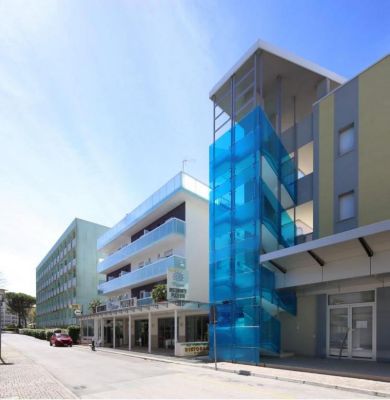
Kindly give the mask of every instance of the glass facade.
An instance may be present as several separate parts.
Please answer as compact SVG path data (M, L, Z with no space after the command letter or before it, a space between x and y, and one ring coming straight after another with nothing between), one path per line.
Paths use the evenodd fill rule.
M294 293L283 293L283 296L275 290L275 274L265 266L259 266L259 254L295 244L295 225L288 212L295 204L296 167L294 161L285 150L266 116L261 108L257 107L233 126L210 146L210 302L216 305L217 315L216 327L211 322L209 327L211 339L216 328L217 348L218 359L238 362L259 363L261 352L276 353L280 352L280 323L276 316L281 309L294 313L296 309L296 298ZM214 353L213 340L210 340L210 354Z

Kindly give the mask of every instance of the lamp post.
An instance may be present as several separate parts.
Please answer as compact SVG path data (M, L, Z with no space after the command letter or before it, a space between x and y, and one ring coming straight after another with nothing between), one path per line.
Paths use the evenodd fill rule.
M0 289L0 361L2 361L1 346L1 342L2 324L2 306L5 296L5 289Z

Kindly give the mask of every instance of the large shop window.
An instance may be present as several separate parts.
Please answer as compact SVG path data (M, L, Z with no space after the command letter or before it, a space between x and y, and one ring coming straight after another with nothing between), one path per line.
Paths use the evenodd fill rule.
M209 320L208 316L186 316L186 342L204 341L208 341L208 326Z
M94 321L92 320L85 320L87 321L83 321L82 326L83 332L82 330L82 335L85 337L90 337L94 336Z

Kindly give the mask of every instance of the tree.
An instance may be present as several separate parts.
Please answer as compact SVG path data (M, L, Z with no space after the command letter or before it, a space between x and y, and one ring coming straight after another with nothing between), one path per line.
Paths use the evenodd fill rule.
M159 284L155 286L152 291L152 297L155 303L156 302L166 301L167 297L167 288L165 284Z
M26 321L28 313L32 306L36 304L36 298L32 296L23 293L7 292L6 295L6 300L8 308L14 313L18 315L18 327L21 328L22 326L22 320L26 327Z
M92 313L96 313L96 308L102 304L100 299L94 299L92 300L91 300L88 306L89 309Z

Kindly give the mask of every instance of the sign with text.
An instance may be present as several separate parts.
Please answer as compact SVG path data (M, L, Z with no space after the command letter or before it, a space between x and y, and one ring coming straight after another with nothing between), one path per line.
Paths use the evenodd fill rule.
M192 356L207 355L209 352L209 346L208 342L179 342L176 344L175 351L175 356L184 357Z
M167 300L186 300L188 291L188 272L186 268L186 264L183 258L180 262L176 262L173 266L168 268L167 275Z

